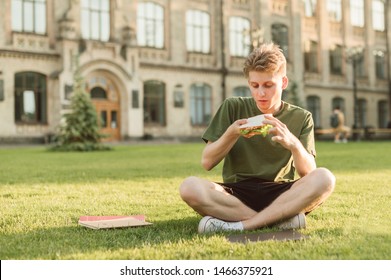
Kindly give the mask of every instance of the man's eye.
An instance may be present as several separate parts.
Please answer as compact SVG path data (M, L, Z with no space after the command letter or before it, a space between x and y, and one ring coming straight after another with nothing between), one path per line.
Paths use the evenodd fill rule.
M254 88L258 88L260 86L257 84L252 84L253 89Z
M265 88L269 88L273 87L273 84L265 84L264 86Z

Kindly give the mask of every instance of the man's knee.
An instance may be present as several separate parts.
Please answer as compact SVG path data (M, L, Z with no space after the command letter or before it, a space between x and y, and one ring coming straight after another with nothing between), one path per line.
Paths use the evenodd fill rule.
M319 191L321 195L328 195L332 193L335 187L336 179L332 172L329 170L325 168L317 168L314 172L314 177L317 182L319 182L318 187L318 191Z
M194 176L190 176L185 179L182 183L179 188L180 197L186 202L188 203L193 201L197 199L200 186L200 180L199 178Z

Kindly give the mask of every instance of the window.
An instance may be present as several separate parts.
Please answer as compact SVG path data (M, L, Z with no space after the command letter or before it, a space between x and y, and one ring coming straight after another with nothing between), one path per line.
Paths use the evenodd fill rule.
M177 84L174 89L173 95L174 101L174 107L177 108L183 108L184 106L184 93L183 88L181 84Z
M373 29L377 31L385 31L385 11L384 2L380 0L373 0L372 3L372 21Z
M150 2L145 3L138 3L137 26L137 36L138 44L141 46L157 48L164 48L164 12L163 7L157 4Z
M375 60L375 64L376 78L381 79L386 79L386 65L385 54L384 52L379 50L374 52Z
M139 108L139 91L137 90L132 90L132 108Z
M32 123L46 123L47 107L46 77L41 74L33 72L22 72L15 75L15 122Z
M251 93L250 89L246 86L241 86L234 88L233 96L238 97L251 97Z
M314 17L316 16L316 12L317 0L303 0L304 4L305 12L305 16L308 17Z
M211 113L212 108L211 103L211 90L210 86L203 84L193 84L190 89L190 116L192 125L207 125L211 118Z
M358 121L359 127L364 128L367 126L367 101L364 99L358 99Z
M144 83L144 120L145 124L150 124L165 125L166 116L165 101L165 84L161 82L157 81L148 81Z
M332 99L332 107L333 109L337 107L339 107L342 112L345 112L345 100L343 98L339 97L336 97Z
M342 46L336 45L330 50L329 59L330 57L330 70L331 74L335 74L340 75L342 74Z
M363 56L362 55L361 59L357 60L356 69L356 71L357 77L361 77L362 78L366 77L366 68L367 66L365 64L365 57Z
M107 94L105 90L101 87L94 87L93 89L92 87L90 94L92 99L107 99Z
M364 0L350 0L350 12L351 24L356 27L364 27L364 21L365 23L364 16Z
M111 122L110 126L112 129L116 129L118 127L117 118L117 111L113 110L115 111L111 111Z
M82 37L86 39L98 40L105 41L109 41L110 31L110 4L109 0L82 0L81 2L82 8L81 15Z
M187 50L191 52L210 53L210 16L205 12L194 10L189 10L186 14L186 38Z
M272 27L272 41L280 46L287 60L288 60L289 56L289 46L288 41L289 43L288 36L288 28L286 25L282 24L273 24Z
M304 59L305 71L310 72L318 72L318 43L314 41L307 41L305 47Z
M388 122L388 105L386 100L382 100L378 102L378 127L381 128L387 128Z
M103 110L105 111L101 111L100 114L100 127L102 128L106 128L107 126L107 111Z
M0 101L4 101L4 81L2 80L0 80Z
M19 32L26 32L30 33L45 34L46 32L46 0L12 0L12 30Z
M250 22L248 19L240 17L231 17L229 20L229 30L230 38L229 36L230 42L230 56L246 57L250 52L251 39L250 36Z
M327 0L327 9L330 21L340 22L342 20L341 1L342 0Z
M321 123L320 114L321 116L320 107L320 98L317 96L308 96L306 101L307 103L307 108L312 114L312 115L314 122L315 127L317 128L321 127Z
M345 99L344 99L341 97L336 97L332 99L332 110L338 107L344 114L345 112L345 124L346 122L345 103Z

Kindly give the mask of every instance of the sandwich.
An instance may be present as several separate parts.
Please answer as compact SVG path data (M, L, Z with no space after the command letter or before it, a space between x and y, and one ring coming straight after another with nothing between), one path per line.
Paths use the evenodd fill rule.
M256 135L261 135L265 137L268 133L269 129L273 126L269 124L264 124L263 122L265 118L265 115L272 115L270 114L261 114L263 115L258 115L247 119L248 122L240 126L240 133L245 137L250 137Z

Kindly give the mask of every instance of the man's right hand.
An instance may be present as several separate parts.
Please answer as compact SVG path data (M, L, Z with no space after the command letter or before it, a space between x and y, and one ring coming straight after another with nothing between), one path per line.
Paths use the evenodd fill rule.
M240 131L240 126L247 123L248 122L247 119L240 119L238 120L237 120L228 127L227 132L228 133L231 135L241 136L242 135Z

